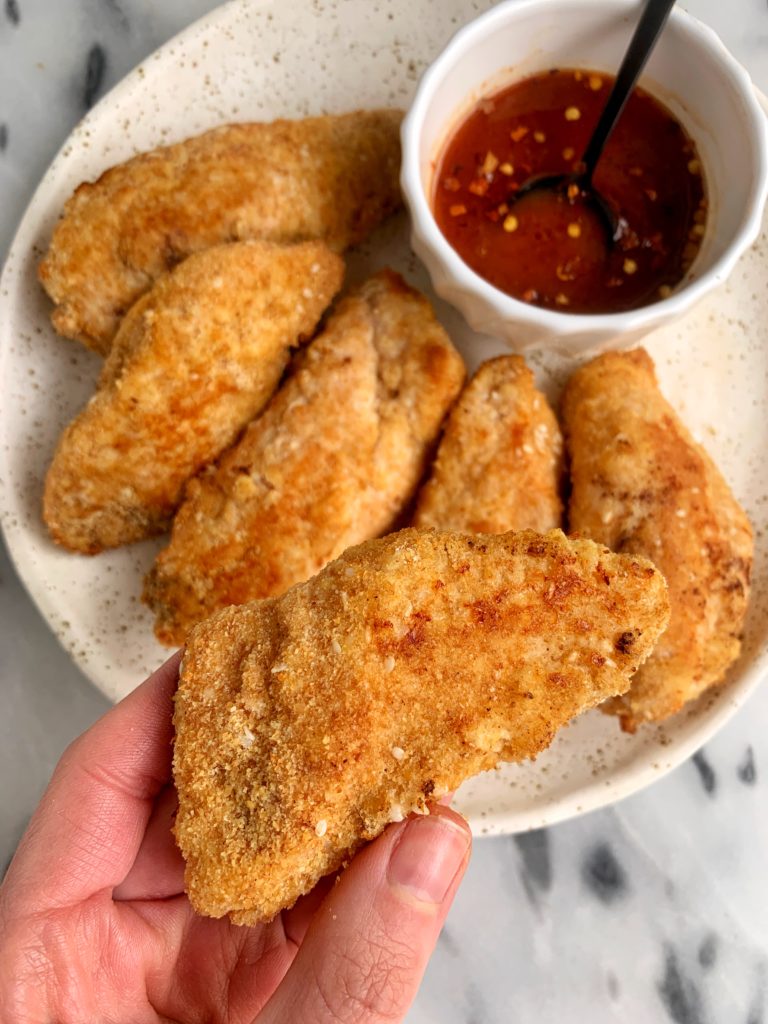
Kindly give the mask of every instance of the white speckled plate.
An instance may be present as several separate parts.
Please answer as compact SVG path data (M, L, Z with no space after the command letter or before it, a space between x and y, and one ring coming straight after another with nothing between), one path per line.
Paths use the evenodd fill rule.
M7 542L20 576L60 640L93 683L113 699L121 698L168 654L153 639L151 617L139 602L142 578L160 544L148 542L90 559L64 553L49 541L40 519L42 482L59 431L91 394L100 360L78 345L55 337L48 320L49 303L36 281L34 269L64 202L79 182L140 150L194 134L222 122L339 111L357 106L408 105L419 73L460 24L492 4L487 0L340 0L336 2L235 0L209 15L156 53L112 91L75 130L39 186L11 249L0 286L0 510ZM768 496L764 470L768 443L768 220L759 242L740 264L729 284L681 324L648 340L665 392L719 463L757 528L755 586L743 656L726 685L663 727L647 727L634 737L621 735L615 721L593 711L562 732L550 750L534 764L508 767L475 779L461 788L457 801L478 834L518 831L551 823L604 805L642 788L685 759L728 719L768 669L768 591L766 587ZM405 219L391 223L349 262L352 280L389 262L429 293L426 275L409 251ZM481 360L502 350L500 344L475 336L452 310L437 301L438 312L472 368ZM569 368L560 361L533 358L541 382L554 399Z

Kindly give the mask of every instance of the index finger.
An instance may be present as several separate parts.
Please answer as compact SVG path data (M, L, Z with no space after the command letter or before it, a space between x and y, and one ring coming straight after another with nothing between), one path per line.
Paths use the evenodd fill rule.
M7 896L21 900L26 912L67 906L103 892L108 893L126 876L134 860L151 813L154 798L171 777L173 696L177 683L181 652L177 652L158 670L68 747L60 760L7 873L4 886Z

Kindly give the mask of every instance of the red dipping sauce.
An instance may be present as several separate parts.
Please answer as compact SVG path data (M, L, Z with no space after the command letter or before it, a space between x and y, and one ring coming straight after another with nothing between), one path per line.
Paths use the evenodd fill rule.
M696 255L705 231L706 201L700 161L694 143L673 115L645 90L634 90L607 144L594 175L594 186L622 221L621 238L612 244L597 212L580 198L536 190L514 202L515 191L532 175L574 173L614 81L611 76L596 72L556 69L523 80L479 102L449 140L438 163L433 201L436 220L447 240L467 264L495 287L523 301L569 313L609 313L633 309L665 298L686 273Z

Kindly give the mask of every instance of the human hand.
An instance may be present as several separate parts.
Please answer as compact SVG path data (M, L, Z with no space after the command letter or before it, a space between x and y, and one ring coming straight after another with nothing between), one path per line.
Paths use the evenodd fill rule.
M177 802L171 781L172 697L177 682L179 654L67 748L0 888L0 1023L5 1024L155 1024L159 1022L244 1024L375 1024L402 1020L415 993L468 860L471 840L465 821L446 807L390 827L357 855L337 881L329 879L268 925L248 928L195 915L183 891L183 862L170 831Z

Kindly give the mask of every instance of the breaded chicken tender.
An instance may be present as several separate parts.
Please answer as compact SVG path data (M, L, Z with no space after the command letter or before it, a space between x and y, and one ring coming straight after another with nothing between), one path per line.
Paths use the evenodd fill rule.
M343 280L343 260L318 241L283 247L262 241L220 246L191 257L164 278L129 311L118 334L93 398L63 433L46 479L43 514L54 541L74 551L91 554L166 530L188 479L227 448L272 395L288 361L290 348L311 334Z
M281 243L318 239L338 252L362 240L401 203L398 181L400 158L399 127L402 114L396 110L372 110L332 116L224 126L177 144L147 152L105 172L96 182L82 184L67 203L39 269L40 280L56 305L52 321L59 334L79 340L98 352L107 353L122 316L155 280L189 255L224 242L258 238Z
M646 558L616 555L590 541L569 541L558 531L480 537L409 529L351 549L308 582L277 598L223 610L195 628L188 640L176 699L174 773L180 803L174 831L186 861L186 888L197 912L246 924L269 919L313 887L320 877L339 868L364 841L468 779L500 762L534 758L573 716L624 690L669 620L665 580Z
M562 506L559 489L562 467L562 438L557 421L544 395L536 389L532 373L521 356L512 355L497 358L482 364L449 415L430 478L420 493L412 525L473 533L502 533L512 530L531 529L542 533L562 525Z
M575 373L566 387L563 403L564 430L571 463L570 529L619 551L648 556L668 579L671 608L670 625L650 659L638 672L628 693L607 703L604 710L619 716L624 730L633 731L644 722L667 718L723 678L728 667L738 656L748 598L753 542L749 521L706 451L696 443L659 391L651 359L642 348L628 353L608 353L592 361Z
M464 365L426 300L389 270L368 279L354 294L342 301L321 335L299 356L294 371L264 412L219 463L192 481L174 522L170 544L158 557L145 585L145 599L157 613L156 634L163 643L181 644L191 626L221 607L279 594L315 573L347 547L390 530L417 487L446 412L463 386Z

